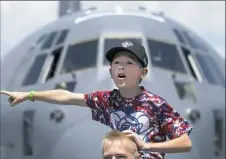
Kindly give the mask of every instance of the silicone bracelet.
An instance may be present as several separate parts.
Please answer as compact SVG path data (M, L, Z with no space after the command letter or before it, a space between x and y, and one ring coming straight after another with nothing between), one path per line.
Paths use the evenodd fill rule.
M30 101L34 101L34 95L35 91L30 91L29 96L28 97Z

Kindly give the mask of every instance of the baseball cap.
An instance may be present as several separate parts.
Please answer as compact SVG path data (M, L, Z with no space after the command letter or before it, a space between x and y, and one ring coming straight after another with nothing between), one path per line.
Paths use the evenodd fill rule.
M116 54L117 53L121 51L126 51L131 53L135 55L141 63L145 69L146 66L147 68L148 62L147 54L144 47L138 43L129 41L118 41L118 44L117 44L109 50L107 51L105 55L106 59L110 62L112 62L113 59Z

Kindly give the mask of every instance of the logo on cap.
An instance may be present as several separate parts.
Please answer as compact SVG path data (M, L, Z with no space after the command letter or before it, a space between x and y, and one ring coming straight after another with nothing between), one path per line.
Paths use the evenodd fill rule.
M128 41L123 41L125 42L121 43L123 47L127 47L125 48L132 46L134 46L132 42Z

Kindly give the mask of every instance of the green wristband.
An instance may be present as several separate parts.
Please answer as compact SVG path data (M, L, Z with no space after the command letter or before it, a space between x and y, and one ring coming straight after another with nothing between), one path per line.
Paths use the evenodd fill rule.
M34 95L35 91L30 91L28 98L30 101L34 101Z

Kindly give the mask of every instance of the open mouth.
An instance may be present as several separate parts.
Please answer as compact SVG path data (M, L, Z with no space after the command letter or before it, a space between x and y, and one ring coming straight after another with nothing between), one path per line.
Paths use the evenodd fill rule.
M123 79L127 76L123 73L119 73L118 76L119 79Z

